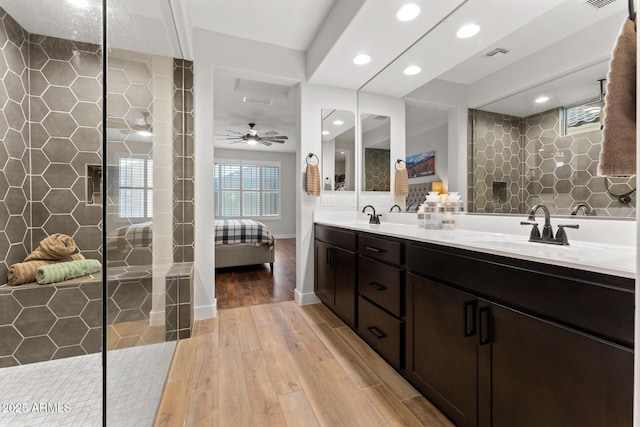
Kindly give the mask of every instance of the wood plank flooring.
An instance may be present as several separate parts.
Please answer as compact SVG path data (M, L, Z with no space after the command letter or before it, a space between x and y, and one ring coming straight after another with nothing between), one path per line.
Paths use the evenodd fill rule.
M156 420L156 426L375 426L408 426L453 427L451 423L348 327L322 304L299 306L292 301L220 310L218 317L196 322L193 338L179 341Z
M225 268L216 269L216 294L218 309L222 309L292 300L294 299L295 281L295 239L277 239L275 247L275 258L273 275L270 271L268 264Z

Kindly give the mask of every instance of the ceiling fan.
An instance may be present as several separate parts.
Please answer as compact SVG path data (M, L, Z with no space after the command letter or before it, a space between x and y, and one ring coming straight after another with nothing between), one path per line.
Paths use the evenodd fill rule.
M219 134L215 134L216 136L225 137L218 139L229 140L231 144L240 143L244 142L249 145L255 145L260 143L266 146L270 146L274 143L284 143L288 138L288 136L278 134L280 133L273 130L266 132L261 135L254 128L256 123L249 123L249 131L245 135L245 133L232 130L226 130L232 134L223 135Z

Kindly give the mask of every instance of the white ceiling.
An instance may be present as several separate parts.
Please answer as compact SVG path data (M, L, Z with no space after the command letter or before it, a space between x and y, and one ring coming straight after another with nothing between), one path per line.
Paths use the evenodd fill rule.
M567 105L568 100L597 95L596 75L601 78L612 42L626 13L627 1L617 0L599 10L587 5L584 0L450 0L412 0L423 8L416 20L407 23L395 20L395 13L407 0L138 0L109 0L109 46L172 56L180 56L179 33L185 52L190 52L188 38L183 30L176 30L173 21L189 30L195 28L276 45L306 53L306 72L309 83L356 89L374 77L363 90L402 98L431 81L453 82L466 88L470 107L481 107L507 113L528 114L533 111L529 97L546 88L554 101ZM239 90L233 89L237 78L291 87L297 83L256 74L248 76L242 71L218 70L216 75L215 100L216 132L227 129L246 129L249 122L290 135L295 133L295 105L290 95L268 108L238 102ZM0 4L30 32L92 42L100 41L101 34L98 9L94 8L83 12L73 11L66 1L18 0L0 0ZM482 29L476 37L464 40L455 38L457 27L468 22L480 23ZM570 39L575 32L591 33L584 56ZM371 54L373 59L369 65L355 66L350 60L362 51ZM424 70L416 76L406 77L401 72L407 64L421 64ZM483 54L496 47L506 48L510 53L487 59ZM292 143L268 147L271 151L292 149ZM604 32L602 21L616 23ZM265 91L258 84L244 91Z

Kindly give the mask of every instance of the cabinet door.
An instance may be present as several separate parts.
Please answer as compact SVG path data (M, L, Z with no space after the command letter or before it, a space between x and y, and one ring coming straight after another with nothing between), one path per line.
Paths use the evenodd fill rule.
M329 306L333 306L334 300L334 272L331 262L333 255L331 246L323 242L315 240L315 279L314 290L319 299Z
M331 261L333 265L335 275L334 282L334 304L337 312L350 327L355 327L355 306L356 290L357 286L356 281L356 257L355 253L338 248L333 247L329 250L333 251Z
M633 364L633 354L631 350L595 338L586 334L497 305L480 300L479 329L480 340L479 355L479 425L498 427L539 427L587 427L632 426Z
M406 366L407 372L414 384L427 398L433 402L457 424L461 426L477 426L477 360L478 340L476 330L477 297L431 280L407 273L407 294L406 298L407 316L407 336Z

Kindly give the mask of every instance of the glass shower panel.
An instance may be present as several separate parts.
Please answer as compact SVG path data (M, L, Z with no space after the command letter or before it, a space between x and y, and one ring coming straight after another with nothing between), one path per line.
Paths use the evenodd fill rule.
M88 0L84 2L23 0L0 0L0 375L3 408L0 412L0 425L100 425L102 417L102 287L99 263L102 259L102 206L99 191L101 185L103 84L102 66L103 2ZM52 263L73 262L74 269L58 276ZM92 266L91 270L80 271L77 265Z
M192 323L191 264L184 254L192 247L193 236L185 237L185 229L192 225L192 200L185 201L185 182L193 179L184 172L187 162L185 104L185 73L192 73L190 63L182 60L168 0L149 0L142 2L108 0L107 43L106 161L105 182L106 210L106 268L107 420L108 425L153 425L176 342L180 338L190 337Z

